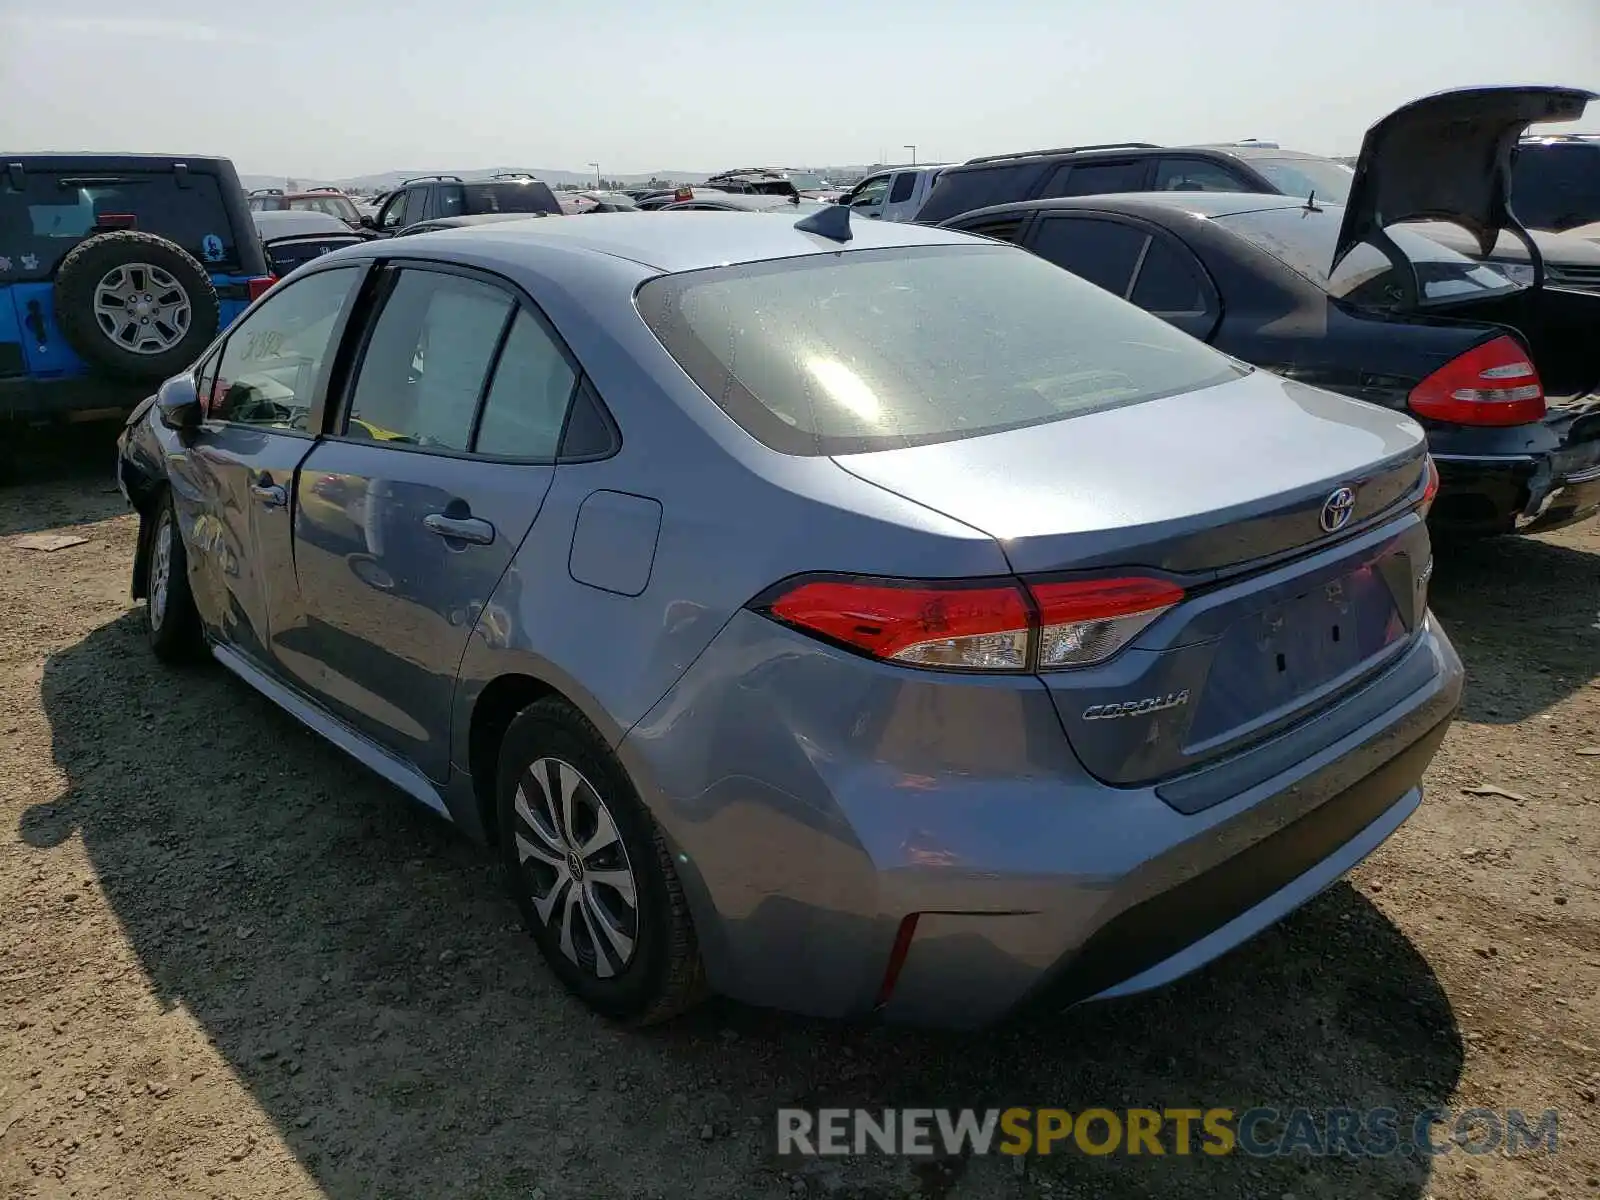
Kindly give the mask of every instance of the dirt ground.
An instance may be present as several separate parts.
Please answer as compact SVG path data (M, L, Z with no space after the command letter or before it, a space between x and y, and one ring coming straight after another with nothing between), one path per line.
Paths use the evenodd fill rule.
M136 526L111 484L106 447L89 443L81 459L0 494L0 1197L434 1198L767 1197L1265 1197L1271 1200L1600 1197L1600 887L1600 528L1443 554L1433 600L1471 672L1466 707L1429 774L1424 807L1359 872L1274 930L1175 987L1141 999L1028 1018L976 1036L813 1022L716 1001L663 1030L620 1033L567 999L535 957L489 859L214 666L174 673L152 661L127 590ZM1557 1154L1366 1159L1126 1158L975 1159L930 1171L883 1159L797 1167L770 1157L768 1128L779 1104L1278 1106L1560 1110ZM80 534L86 543L48 553L18 547L17 536L42 530Z

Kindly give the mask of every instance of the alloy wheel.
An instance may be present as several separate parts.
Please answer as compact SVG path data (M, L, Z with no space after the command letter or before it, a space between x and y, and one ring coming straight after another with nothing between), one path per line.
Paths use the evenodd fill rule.
M603 798L584 775L564 760L546 757L535 760L519 779L514 798L516 855L539 922L555 935L562 954L586 971L604 980L619 975L632 961L639 932L638 883L616 823Z
M148 594L151 627L160 628L166 612L171 571L173 525L170 512L162 512L155 531Z
M171 350L181 342L189 331L192 314L191 299L183 287L169 272L145 263L130 263L112 267L95 286L93 306L95 319L105 336L121 348L138 355L157 355Z

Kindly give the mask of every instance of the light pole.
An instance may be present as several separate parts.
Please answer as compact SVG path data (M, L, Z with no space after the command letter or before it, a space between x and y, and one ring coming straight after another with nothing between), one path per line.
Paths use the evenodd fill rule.
M914 144L904 144L903 148L910 150L911 154L911 166L916 166L917 160L917 146Z
M587 164L594 168L596 176L596 189L600 190L602 186L602 182L600 176L600 164L597 162L591 162Z

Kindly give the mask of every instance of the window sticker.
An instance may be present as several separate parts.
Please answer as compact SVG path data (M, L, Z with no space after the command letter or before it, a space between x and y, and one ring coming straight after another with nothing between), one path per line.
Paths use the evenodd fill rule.
M208 262L216 262L222 260L225 254L224 245L221 238L215 234L206 234L202 240L202 254Z

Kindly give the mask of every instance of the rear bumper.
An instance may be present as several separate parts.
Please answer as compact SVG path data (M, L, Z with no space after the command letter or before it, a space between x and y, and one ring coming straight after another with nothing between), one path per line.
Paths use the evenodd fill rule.
M1463 456L1435 456L1442 480L1438 505L1430 524L1440 532L1462 535L1545 532L1581 521L1600 512L1600 440L1544 456L1503 458Z
M1073 759L1038 680L937 682L812 644L753 615L742 613L618 749L677 852L713 987L746 1001L833 1017L873 1012L901 922L916 913L915 933L882 1016L911 1023L969 1027L990 1023L1028 1001L1059 1005L1141 991L1174 980L1249 938L1333 883L1394 831L1420 803L1420 780L1459 703L1463 669L1446 636L1430 617L1392 669L1424 682L1400 698L1374 684L1335 706L1345 735L1269 774L1244 771L1242 790L1197 812L1182 812L1151 788L1112 788L1092 779Z
M0 380L0 420L13 420L31 423L81 422L125 417L151 390L148 384L125 383L88 376L79 376L50 380L18 379Z

